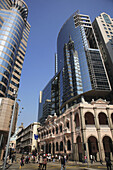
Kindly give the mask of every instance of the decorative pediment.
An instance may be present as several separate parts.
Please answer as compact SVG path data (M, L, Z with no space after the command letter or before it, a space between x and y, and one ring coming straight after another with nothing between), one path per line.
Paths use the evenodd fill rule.
M94 99L92 99L91 104L107 104L111 103L107 101L100 98L98 100L94 101Z

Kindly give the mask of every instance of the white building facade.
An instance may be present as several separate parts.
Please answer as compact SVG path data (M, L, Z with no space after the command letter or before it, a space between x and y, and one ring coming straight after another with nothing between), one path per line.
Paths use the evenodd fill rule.
M109 104L110 103L106 101L101 99L99 99L96 101L92 100L90 104L84 101L69 108L61 115L58 118L56 115L52 116L48 116L47 120L45 121L45 125L42 126L38 128L39 137L38 144L38 149L39 153L42 149L44 153L50 153L53 155L59 155L66 154L70 160L80 161L84 161L84 157L87 156L88 161L90 161L90 155L93 155L95 158L95 160L100 161L100 159L104 161L106 156L110 157L111 160L113 160L113 151L112 147L113 137L113 105Z

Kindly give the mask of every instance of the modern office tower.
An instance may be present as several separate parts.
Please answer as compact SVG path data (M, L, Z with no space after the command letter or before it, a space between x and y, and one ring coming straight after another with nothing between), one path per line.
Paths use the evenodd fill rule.
M50 113L50 109L48 110L49 111L45 113L44 110L45 110L44 107L45 104L47 108L47 105L50 105L48 107L50 108L51 92L51 79L48 84L46 86L42 91L40 91L39 101L38 116L38 121L43 122L43 120L45 120ZM50 102L47 102L48 101Z
M94 22L92 24L97 38L100 50L102 54L102 55L105 65L109 78L109 79L111 83L112 88L113 90L113 18L112 18L107 14L104 12L99 15L99 16L95 18Z
M60 31L57 40L57 46L58 68L58 72L61 72L60 81L60 107L66 109L66 103L67 103L72 106L74 100L76 100L80 95L84 96L86 100L91 100L92 96L94 98L102 97L106 96L107 92L109 93L111 89L109 81L102 57L100 51L98 47L97 41L92 27L90 19L88 15L83 15L76 12L65 22Z
M59 73L57 74L53 77L42 91L40 91L39 101L38 116L38 121L43 124L45 120L48 116L49 115L54 115L56 112L56 114L58 117L60 112L59 111L60 107L59 106L59 84L60 86L59 78L60 74Z
M78 103L82 100L83 101L85 100L89 102L93 99L97 99L101 97L101 98L105 99L110 92L111 88L109 80L100 51L98 47L97 41L92 26L90 19L88 15L79 14L79 12L75 12L64 24L61 29L58 35L57 42L57 57L55 57L56 64L55 65L55 77L52 79L51 84L50 94L51 96L51 110L51 115L54 115L55 112L57 116L61 115L64 111L76 103Z
M22 0L16 0L18 1L12 0L3 0L1 1L0 2L0 97L7 97L11 99L14 99L13 94L14 89L18 90L20 79L23 64L27 45L27 42L30 30L30 26L28 22L27 23L28 8L24 1Z
M22 0L0 0L0 156L2 159L7 139L9 130L12 116L14 101L15 98L14 93L15 90L18 91L21 73L25 55L27 44L27 42L30 30L30 26L28 22L27 23L28 8L24 1ZM16 103L16 107L14 115L12 131L12 135L14 133L16 126L17 119L18 113L18 103Z

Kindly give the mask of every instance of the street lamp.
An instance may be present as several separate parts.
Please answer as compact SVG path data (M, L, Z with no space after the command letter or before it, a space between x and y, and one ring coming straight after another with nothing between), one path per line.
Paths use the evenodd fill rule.
M11 136L12 128L14 116L15 110L17 99L17 92L14 88L14 93L13 94L15 95L15 99L13 107L13 113L12 114L10 127L9 132L7 144L5 156L3 168L3 170L5 170L6 166L6 164L8 152L9 145ZM19 99L18 101L20 101Z

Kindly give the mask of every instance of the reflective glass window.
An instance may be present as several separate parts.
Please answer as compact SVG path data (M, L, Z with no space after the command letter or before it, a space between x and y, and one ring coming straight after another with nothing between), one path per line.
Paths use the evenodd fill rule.
M111 22L108 16L109 15L103 14L104 19L106 23L111 24Z

